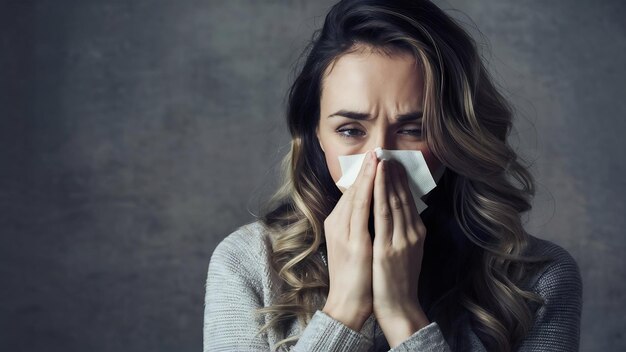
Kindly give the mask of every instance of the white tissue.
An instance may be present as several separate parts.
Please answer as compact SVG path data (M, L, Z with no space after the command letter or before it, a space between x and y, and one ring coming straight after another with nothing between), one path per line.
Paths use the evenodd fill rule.
M428 207L420 198L436 187L436 182L428 167L421 151L407 150L387 150L377 147L375 152L379 160L395 160L401 163L405 168L408 178L409 187L419 214ZM357 154L353 155L338 156L342 174L342 176L336 185L346 189L354 183L360 170L366 154ZM438 181L444 170L443 165L435 174Z

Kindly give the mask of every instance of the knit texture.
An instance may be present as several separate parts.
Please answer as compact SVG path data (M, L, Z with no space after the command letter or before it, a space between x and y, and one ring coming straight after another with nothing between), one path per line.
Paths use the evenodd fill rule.
M355 331L321 311L321 305L304 328L295 319L285 331L272 330L255 336L266 321L263 315L254 316L254 309L275 304L281 283L277 274L270 269L271 241L262 224L258 221L240 227L220 242L211 256L206 284L203 336L203 351L276 351L276 343L283 338L300 335L298 342L281 346L278 351L302 352L307 351L451 351L437 323L433 322L417 331L391 350L372 313L359 332ZM533 291L541 295L547 302L535 312L534 326L517 351L578 351L582 302L582 282L578 265L571 255L563 248L549 241L532 237L536 243L531 254L540 255L549 255L556 258L530 280ZM463 332L471 344L471 351L485 351L485 347L466 321L462 321Z

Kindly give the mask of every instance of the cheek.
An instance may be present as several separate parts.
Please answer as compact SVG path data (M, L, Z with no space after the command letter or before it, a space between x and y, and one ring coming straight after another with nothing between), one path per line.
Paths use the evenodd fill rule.
M348 146L335 138L329 130L333 130L333 127L327 126L326 127L322 126L320 129L322 130L318 136L320 139L320 143L323 147L326 164L332 179L336 183L342 177L341 169L338 157L342 155L356 154L360 152L354 149L354 147Z
M341 178L341 169L338 158L338 154L332 150L327 150L325 154L326 163L332 178L335 183Z

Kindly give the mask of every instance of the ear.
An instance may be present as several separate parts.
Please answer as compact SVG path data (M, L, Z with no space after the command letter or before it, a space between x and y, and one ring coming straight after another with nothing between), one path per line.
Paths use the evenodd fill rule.
M316 127L316 136L321 149L322 149L323 152L325 152L325 150L321 142L321 141L319 133L319 127L320 126Z

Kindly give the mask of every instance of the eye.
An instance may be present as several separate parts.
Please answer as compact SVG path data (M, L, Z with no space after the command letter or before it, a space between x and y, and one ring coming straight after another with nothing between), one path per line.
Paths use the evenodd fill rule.
M348 138L360 137L366 134L365 133L365 132L355 128L341 128L336 131L341 137Z
M407 128L399 131L399 133L404 134L412 135L417 136L421 136L421 128Z

